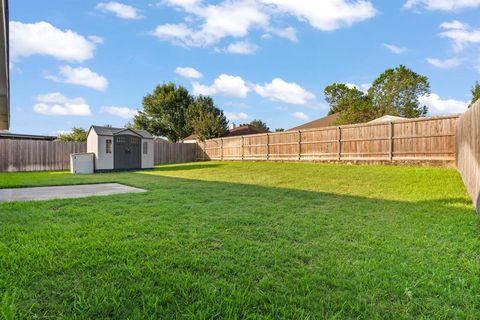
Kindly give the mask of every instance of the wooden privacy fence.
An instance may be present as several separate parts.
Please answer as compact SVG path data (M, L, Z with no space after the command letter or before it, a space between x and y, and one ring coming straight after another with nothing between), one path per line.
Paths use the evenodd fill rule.
M154 150L154 160L155 164L181 163L187 162L191 162L196 160L196 144L188 143L171 143L159 142L155 141Z
M456 137L457 141L457 157L456 162L458 170L461 174L467 190L471 197L476 207L478 213L480 214L480 99L467 111L459 118L457 125L457 133Z
M0 172L30 171L59 170L69 170L70 166L70 153L86 152L86 143L82 142L58 142L30 140L18 140L0 139Z
M235 137L214 139L199 143L197 154L199 160L238 160L277 161L300 161L304 160L317 161L442 161L454 163L455 159L455 140L457 116L422 118L402 121L332 127Z
M70 153L77 153L86 152L86 142L65 142L26 140L20 140L0 139L0 172L33 171L70 170ZM195 161L196 144L177 144L154 141L154 160L155 164L175 163Z

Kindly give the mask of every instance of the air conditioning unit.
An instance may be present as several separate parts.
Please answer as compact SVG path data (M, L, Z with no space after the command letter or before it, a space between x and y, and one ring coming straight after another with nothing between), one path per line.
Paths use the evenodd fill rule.
M75 153L70 155L70 170L72 174L93 174L94 172L94 153Z

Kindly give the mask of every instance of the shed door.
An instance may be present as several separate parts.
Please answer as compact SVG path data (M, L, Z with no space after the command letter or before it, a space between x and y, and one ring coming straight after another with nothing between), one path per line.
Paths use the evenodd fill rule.
M119 135L114 137L114 169L141 169L141 138L135 136L127 135Z

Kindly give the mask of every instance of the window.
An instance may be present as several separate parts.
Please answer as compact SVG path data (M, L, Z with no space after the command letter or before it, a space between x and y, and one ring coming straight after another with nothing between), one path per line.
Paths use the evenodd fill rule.
M141 143L141 139L137 137L130 137L130 143L133 144L139 144Z
M148 142L143 142L143 154L148 154Z
M107 139L106 142L106 152L107 154L112 153L112 141L111 139Z

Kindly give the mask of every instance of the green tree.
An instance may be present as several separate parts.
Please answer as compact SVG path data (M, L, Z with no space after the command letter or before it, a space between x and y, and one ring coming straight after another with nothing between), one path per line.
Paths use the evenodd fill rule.
M356 88L352 88L344 84L335 83L325 88L325 98L330 106L329 114L339 113L340 115L335 124L346 124L367 122L379 117L386 115L400 116L410 118L425 116L428 110L426 106L420 106L419 97L430 93L430 89L428 78L420 75L401 65L394 69L388 69L376 79L366 94Z
M356 88L352 88L344 84L338 83L334 83L334 84L327 86L324 91L325 98L327 102L330 106L329 115L337 113L342 112L348 109L352 103L357 100L362 99L365 95L364 93Z
M188 116L190 125L195 133L198 135L201 141L214 138L220 137L226 134L228 130L228 121L222 110L216 107L212 98L209 97L199 96L195 100L189 109Z
M382 73L373 83L371 87L368 91L368 95L372 102L372 106L374 110L375 117L380 117L387 114L396 116L400 116L410 118L425 116L428 110L426 106L421 106L419 102L419 97L430 93L430 85L427 77L416 73L402 65L394 69L389 69Z
M478 80L472 88L471 91L472 95L472 99L471 103L469 107L473 105L474 103L480 99L480 82L479 84Z
M189 122L188 115L188 111L195 100L184 87L176 85L172 83L157 86L151 94L147 94L143 99L143 110L133 117L133 127L145 130L156 136L165 136L171 141L176 142L184 138L193 133L193 129Z
M285 132L285 129L283 128L277 128L276 127L275 132Z
M263 130L269 131L269 128L266 123L259 119L254 119L254 120L250 122L250 125L255 127L265 129Z
M73 127L70 133L59 134L57 138L58 141L67 142L83 142L87 141L87 132L84 128Z
M330 105L329 115L338 113L340 115L336 122L337 125L367 122L374 119L375 117L370 97L363 92L353 87L353 88L344 84L334 83L334 84L327 86L324 91L326 100Z
M376 118L373 112L371 100L369 96L366 95L350 100L347 108L341 112L339 117L334 124L340 125L360 123L368 122Z

